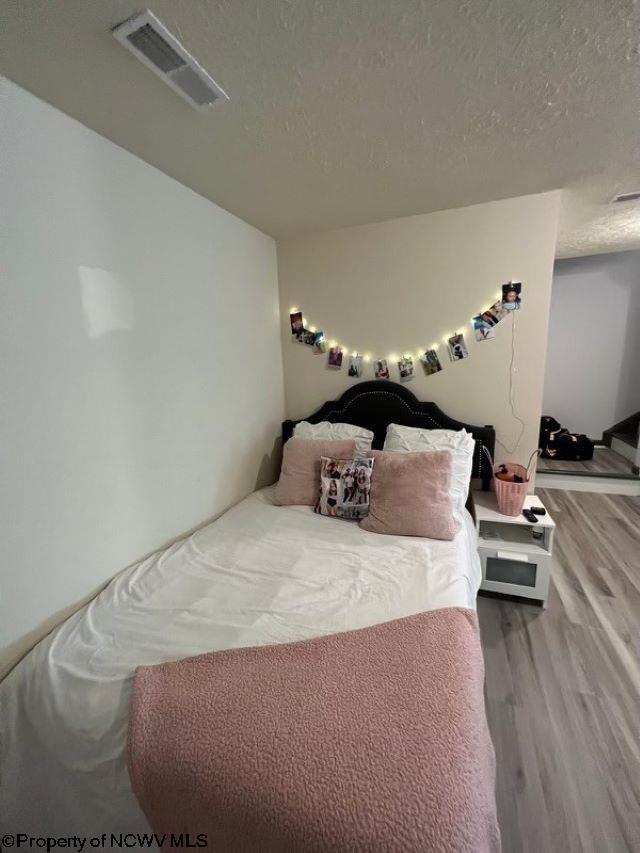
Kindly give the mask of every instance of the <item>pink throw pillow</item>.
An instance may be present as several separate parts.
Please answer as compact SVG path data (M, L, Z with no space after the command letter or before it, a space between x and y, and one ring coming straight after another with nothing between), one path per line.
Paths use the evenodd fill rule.
M358 523L363 529L375 533L416 536L435 539L452 540L458 528L454 519L449 490L451 477L452 459L450 451L437 451L400 453L373 451L375 464L372 476L369 515Z
M316 440L291 438L284 445L281 473L275 494L275 502L279 505L303 505L316 506L320 489L320 468L322 456L337 458L352 458L355 453L355 440Z

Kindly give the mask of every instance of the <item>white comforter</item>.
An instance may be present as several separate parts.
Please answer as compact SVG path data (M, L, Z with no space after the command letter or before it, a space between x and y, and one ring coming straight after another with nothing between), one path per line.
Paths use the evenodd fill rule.
M124 755L131 684L135 667L226 648L293 641L363 627L426 610L452 606L474 607L481 574L472 519L465 511L464 523L452 542L378 535L362 531L355 523L316 515L307 507L275 507L272 487L253 494L213 524L122 573L93 601L40 643L0 685L0 726L1 754L0 822L4 831L66 835L148 831L148 825L131 791Z

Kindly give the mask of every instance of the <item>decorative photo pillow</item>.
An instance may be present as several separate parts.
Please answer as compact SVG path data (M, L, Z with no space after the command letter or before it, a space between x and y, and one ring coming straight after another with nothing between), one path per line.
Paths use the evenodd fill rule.
M374 462L373 458L338 459L322 456L320 476L321 483L319 497L315 507L315 512L329 516L351 519L362 519L368 515L369 510L371 475Z

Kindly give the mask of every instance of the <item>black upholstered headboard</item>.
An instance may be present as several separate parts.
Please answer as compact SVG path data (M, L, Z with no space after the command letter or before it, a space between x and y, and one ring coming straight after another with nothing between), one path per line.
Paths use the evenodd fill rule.
M387 380L375 380L356 384L347 390L339 400L325 402L319 410L303 419L313 424L323 421L355 424L374 432L373 448L382 449L388 424L393 423L405 426L432 429L441 428L458 430L463 428L474 436L476 445L474 453L472 476L480 478L484 489L489 489L491 482L491 467L482 449L486 447L493 458L495 446L495 429L491 426L480 427L449 418L434 402L420 402L407 387ZM282 425L283 443L290 438L297 421L287 420Z

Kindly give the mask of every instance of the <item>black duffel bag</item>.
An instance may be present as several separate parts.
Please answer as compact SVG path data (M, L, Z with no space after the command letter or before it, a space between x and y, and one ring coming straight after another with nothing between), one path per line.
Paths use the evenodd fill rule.
M593 459L594 443L584 434L571 433L560 424L555 418L548 416L543 416L541 420L539 440L539 446L542 458L570 461L587 461Z

